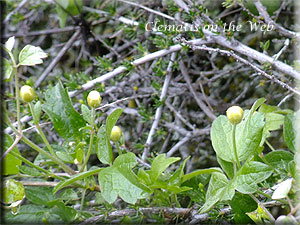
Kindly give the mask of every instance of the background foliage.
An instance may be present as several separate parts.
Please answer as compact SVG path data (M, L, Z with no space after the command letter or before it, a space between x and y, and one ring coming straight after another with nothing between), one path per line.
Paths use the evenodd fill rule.
M5 209L3 219L8 223L33 222L42 223L86 223L99 222L124 223L197 223L205 221L212 224L235 223L256 223L285 220L290 224L299 222L297 193L299 193L297 155L297 122L298 108L293 106L300 94L294 83L294 78L299 78L299 63L293 53L298 43L299 34L294 19L299 13L292 1L244 1L236 0L192 1L186 0L140 1L72 0L40 1L24 0L20 1L5 1L6 9L4 17L4 50L3 69L5 122L4 151L11 150L4 158L2 191L4 195L2 205ZM242 163L241 170L234 171L235 160L231 125L225 115L226 109L233 105L238 105L244 109L244 120L236 128L236 139L239 159ZM35 88L36 96L33 103L18 102L18 87L26 84ZM89 108L86 98L90 90L98 90L102 98L101 106L95 109ZM185 23L202 25L219 26L219 30L180 31L180 27ZM116 124L122 128L123 136L119 142L109 142L111 131ZM233 20L233 25L243 25L239 32L228 28ZM260 28L271 23L275 27L271 32ZM254 22L258 27L257 31L250 28ZM163 29L164 25L170 25L168 29ZM176 29L169 29L173 24Z

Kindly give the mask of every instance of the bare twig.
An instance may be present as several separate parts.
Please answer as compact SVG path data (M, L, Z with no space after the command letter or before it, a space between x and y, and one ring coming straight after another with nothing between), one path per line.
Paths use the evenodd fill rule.
M284 88L300 96L300 92L294 88L291 87L287 84L277 79L276 79L274 75L270 75L255 65L251 63L247 60L239 56L232 51L222 50L218 48L213 48L205 46L191 46L194 50L197 49L199 50L212 51L218 52L222 54L226 54L231 56L233 57L237 60L249 66L258 72L259 72L259 75L262 75L278 84Z
M287 99L288 99L294 95L294 93L291 93L287 95L278 103L277 107L280 107L283 103L287 101Z
M204 102L199 98L196 92L192 86L192 83L186 68L183 61L181 61L183 60L179 61L179 64L182 74L183 75L185 80L188 85L189 89L193 95L198 105L203 111L207 116L213 120L217 118L216 117L211 111L208 106L206 106Z
M148 137L146 141L144 151L142 155L142 160L145 161L147 156L148 156L150 150L150 146L152 142L152 139L159 122L162 112L162 110L163 106L159 106L156 110L156 111L153 123L150 130ZM170 56L170 61L167 68L167 75L166 73L164 84L161 93L160 97L160 101L163 101L165 98L167 94L167 89L168 89L172 74L172 67L175 59L176 53L172 53L171 58Z
M118 67L112 71L101 76L93 80L86 83L86 84L82 85L80 90L76 91L69 92L70 97L73 97L84 91L88 90L94 87L95 85L104 81L112 78L119 74L120 74L126 71L128 69L124 66L120 66ZM174 52L180 51L181 50L183 46L179 44L171 46L167 49L160 50L156 52L147 54L147 55L135 60L131 63L132 65L137 66L153 60L157 58L159 58ZM196 39L188 42L191 43L198 45L205 44L207 44L211 42L200 39Z
M151 13L161 16L170 20L176 21L175 20L175 18L173 17L160 12L144 6L140 4L124 0L117 0L119 1L133 6L141 8Z
M286 39L284 43L284 46L282 48L277 54L273 55L274 61L276 61L280 56L287 48L289 45L289 41L290 43L289 39Z
M107 213L109 214L105 215L104 214L89 218L82 223L80 223L80 225L91 224L95 223L100 220L106 217L110 219L112 218L119 217L134 215L139 212L140 213L146 213L157 214L161 213L168 214L173 214L177 215L184 216L188 215L191 209L187 208L177 208L157 207L150 207L148 208L139 208L138 211L134 209L128 209L118 210L113 212Z
M55 182L39 181L22 181L21 183L25 186L44 186L53 187L58 186L56 185L60 182Z
M300 79L300 74L292 67L280 61L276 60L276 61L271 57L263 53L257 51L245 45L238 41L233 38L230 40L226 37L219 35L217 35L207 29L202 30L207 40L213 41L218 44L222 46L233 50L239 53L256 60L262 63L271 63L273 67L282 72L296 79ZM195 21L195 25L199 27L202 27L203 23L202 24L202 19L198 16L197 16ZM189 8L184 8L185 12L189 12ZM175 2L182 2L182 0L178 0Z
M283 35L290 38L295 38L300 37L300 34L289 30L281 26L273 21L269 15L265 8L260 1L261 0L254 0L254 3L261 17L262 16L264 18L265 22L271 25L273 25L276 30Z
M77 30L66 44L53 60L46 69L39 77L35 84L35 87L38 87L51 71L54 68L61 58L71 46L73 43L79 36L81 32L80 30Z
M191 129L193 130L196 128L186 120L173 106L167 101L165 103L168 108L173 112L174 112L177 117L185 124Z
M176 131L185 137L182 139L177 143L168 151L167 156L168 157L172 156L178 149L180 146L184 144L188 141L193 138L201 135L208 134L210 131L210 127L201 129L196 129L192 131L188 131L181 127L176 126L170 123L167 123L163 125L169 128Z
M208 220L210 217L209 213L207 213L199 214L197 210L192 208L179 208L157 207L152 207L142 208L142 207L136 210L134 209L126 209L118 210L104 214L99 215L89 218L79 225L94 224L103 219L110 219L120 217L135 215L138 213L147 214L158 214L162 213L166 215L177 215L186 218L185 223L192 224L199 224L200 222L204 222ZM271 201L269 202L262 203L260 204L264 207L272 207L277 206L282 204L275 201ZM232 211L231 207L225 207L227 208L220 209L219 214L222 215L227 215L231 213L232 213Z
M4 24L8 23L8 20L9 22L11 16L20 10L28 1L29 0L23 0L13 11L8 14L4 20Z
M11 146L5 151L0 160L0 162L4 159L7 154L14 149L14 148L22 138L23 133L20 134L22 135L17 135L15 140Z
M190 135L186 136L183 138L178 142L168 151L166 156L169 157L171 157L178 149L178 148L184 144L192 138L192 137L193 136Z
M26 33L25 31L25 33L7 34L4 35L4 38L8 38L12 36L15 36L16 38L21 37L37 36L42 35L56 34L59 33L68 32L77 30L81 27L77 26L67 26L69 27L61 28L56 28L44 30L38 31L34 31Z

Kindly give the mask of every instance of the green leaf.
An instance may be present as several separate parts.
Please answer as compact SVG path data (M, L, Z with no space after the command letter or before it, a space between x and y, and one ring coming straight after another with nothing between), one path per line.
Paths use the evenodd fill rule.
M234 172L233 163L222 160L221 158L217 156L217 160L221 167L225 172L227 176L231 179L234 177Z
M284 119L283 133L284 141L288 148L293 152L295 152L295 131L293 125L295 122L296 121L295 116L292 112L291 114L286 115Z
M91 123L91 110L84 104L81 105L81 110L83 117L83 119L89 123L90 125Z
M121 114L122 114L123 110L124 109L117 109L115 110L107 117L106 122L106 133L109 140L111 132L111 131L113 127L116 123Z
M60 194L60 195L59 199L64 200L73 200L78 199L78 196L76 192L72 189L67 189L63 190Z
M75 220L77 213L75 209L71 207L63 205L65 204L61 202L59 202L54 205L57 207L53 207L51 210L51 213L59 215L62 220L67 223L69 223Z
M66 9L67 9L68 6L70 1L68 0L57 0L58 5L57 3L58 6L63 8Z
M143 170L145 169L140 168L137 175L140 180L145 184L147 185L151 185L152 183L152 182L149 175L149 170L147 171Z
M262 146L267 138L270 136L270 131L279 130L284 121L285 116L283 114L282 116L282 111L279 110L279 108L274 106L270 106L263 104L260 108L259 112L261 112L265 114L265 125L263 131L263 137L261 141L260 146Z
M73 157L68 153L63 151L56 151L56 153L55 153L59 159L63 161L65 163L73 163L74 161Z
M67 10L71 15L75 16L79 14L81 12L82 8L82 0L68 0L68 3Z
M34 122L37 123L39 122L39 120L41 113L41 102L39 101L34 105L33 109L33 113L35 114L36 121Z
M107 202L112 203L116 200L118 195L122 198L125 202L133 204L139 199L144 198L149 194L146 193L152 191L146 186L139 182L137 176L133 173L131 169L136 165L136 156L130 152L125 154L118 156L114 162L113 166L105 168L101 171L100 171L98 176L101 193L103 197Z
M184 182L192 178L201 174L210 174L216 172L222 173L222 170L221 169L217 167L213 167L213 168L206 169L202 169L196 170L188 174L185 174L182 179L182 182Z
M38 224L36 223L42 224L43 218L45 218L45 214L48 213L49 215L49 209L39 205L27 204L25 205L21 205L19 210L17 214L13 213L12 211L4 214L4 218L6 223L13 224L25 224L29 223L34 224ZM56 214L56 216L51 215L51 219L55 220L52 222L56 222L60 219L59 218Z
M84 154L83 150L80 146L79 148L76 148L76 153L75 151L77 161L81 164L83 162Z
M48 187L33 187L27 186L25 189L25 194L27 199L33 203L39 205L48 205L57 198L52 194L52 188Z
M68 15L68 13L74 16L78 15L82 10L83 4L82 5L82 0L57 0L56 9L56 11L59 17L59 23L61 28L63 28L65 25L66 19Z
M263 163L258 162L254 161L249 161L251 162L246 162L238 172L235 178L230 182L232 187L233 187L238 191L244 194L250 194L256 192L257 188L257 184L267 179L272 174L273 170L271 167Z
M76 210L71 208L72 207L65 206L60 202L59 202L50 209L43 206L30 204L22 205L18 211L17 215L10 212L6 213L5 214L5 222L13 224L53 224L71 222L76 218Z
M292 178L288 178L288 179L279 184L278 185L278 186L272 195L272 199L279 199L286 198L292 186L293 179Z
M56 86L48 89L45 94L45 98L46 102L43 106L44 111L47 113L53 123L55 129L58 134L64 138L76 139L76 137L81 137L81 132L78 130L86 124L84 120L80 114L73 108L73 105L67 92L63 87L62 83L58 82Z
M282 150L278 150L269 153L266 155L265 156L266 161L274 168L283 172L288 172L289 168L288 163L294 159L294 158L293 154L287 151Z
M254 154L260 143L262 137L262 133L264 125L264 117L262 113L256 112L251 115L250 111L246 109L242 122L237 125L236 130L236 142L238 157L240 161L246 160ZM212 144L215 151L218 157L228 162L234 162L235 160L233 147L232 132L233 126L225 116L221 115L213 122L211 130L211 134Z
M8 153L5 157L4 160L4 165L2 174L5 175L10 175L19 173L19 170L18 165L19 167L22 163L21 160ZM9 135L5 134L4 135L4 152L12 145L14 141L13 140ZM20 154L18 149L16 145L11 151L12 151L17 154L20 155Z
M170 176L169 182L170 184L175 185L179 185L179 186L184 182L182 178L183 178L184 174L184 169L188 159L190 158L190 156L186 158L183 162L184 163L181 163L179 167L171 177Z
M265 220L269 220L270 221L269 215L262 209L260 205L259 204L256 210L252 212L246 213L256 224L265 224L268 222Z
M62 181L56 185L54 189L53 190L53 194L54 194L59 190L71 184L72 184L77 181L83 180L83 179L101 171L104 168L98 168L96 169L95 169L79 173L71 176L69 179Z
M265 104L262 104L259 109L258 111L263 113L266 114L272 112L274 112L280 110L280 109L279 107Z
M230 202L230 205L234 213L234 220L236 224L250 224L252 221L248 215L246 213L254 211L257 207L257 203L248 195L242 194L237 192L234 197Z
M11 81L13 72L13 67L10 62L10 61L5 58L0 58L3 60L4 70L3 79L8 82Z
M297 181L298 180L300 180L300 167L296 164L297 163L293 160L289 162L288 166L290 175Z
M266 127L267 127L269 131L277 130L280 129L280 128L284 121L284 116L280 114L276 113L267 113L265 117L266 123Z
M42 59L47 57L47 55L40 47L36 47L31 45L26 45L21 51L19 55L19 65L33 66L34 65L43 63L43 61Z
M11 179L4 181L3 197L4 203L9 204L19 201L23 199L25 195L24 191L24 187L21 182Z
M39 176L43 175L37 170L37 169L23 165L19 166L20 173L24 174L28 174L28 175L36 177Z
M60 6L56 5L56 11L58 15L59 20L59 24L61 28L64 28L65 26L66 20L68 15L63 9L62 10ZM61 2L66 2L67 4L67 1L63 1Z
M13 36L9 38L5 43L5 48L11 52L14 46L15 41L15 37Z
M97 138L97 154L99 161L103 163L104 164L110 164L112 163L113 157L112 148L109 140L107 136L106 130L106 126L104 125L102 125L98 131Z
M221 198L221 196L225 188L227 187L228 183L227 177L223 174L218 172L214 172L216 173L213 173L210 179L209 185L208 189L206 193L206 199L205 204L201 207L200 212L200 213L204 213L210 210Z
M164 171L173 163L180 160L180 157L174 157L166 158L166 154L161 154L157 156L156 157L153 161L151 167L150 174L149 174L152 181L153 182L157 180L158 178L162 173Z
M250 110L250 114L252 115L259 107L263 105L263 103L267 100L264 98L260 98L256 100L252 106Z

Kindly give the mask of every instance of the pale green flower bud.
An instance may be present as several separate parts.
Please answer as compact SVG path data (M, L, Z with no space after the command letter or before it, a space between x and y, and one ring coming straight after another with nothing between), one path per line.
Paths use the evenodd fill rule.
M243 113L244 113L242 108L238 106L233 106L229 108L228 108L226 112L227 117L231 124L235 125L240 123L243 117Z

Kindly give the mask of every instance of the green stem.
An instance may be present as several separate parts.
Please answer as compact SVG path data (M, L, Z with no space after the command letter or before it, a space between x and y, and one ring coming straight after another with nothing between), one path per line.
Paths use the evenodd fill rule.
M7 52L9 56L11 59L13 68L13 72L15 76L15 85L16 97L17 111L17 115L18 129L20 135L22 132L20 116L20 108L19 91L19 87L18 70L17 72L18 65L17 65L13 55L12 52L7 50Z
M260 153L259 155L263 162L272 168L276 174L280 175L280 174L277 170L277 169L272 166L265 158L263 154L264 153Z
M66 172L70 174L76 174L76 172L61 161L57 158L51 155L47 152L32 142L27 138L23 135L21 139L24 142L29 146L34 149L38 152L46 156L52 160L56 163L61 166L62 169ZM20 135L20 134L11 123L7 115L5 115L5 121L8 125L16 134L16 135Z
M70 174L76 174L76 172L61 161L55 157L51 155L46 151L41 148L32 142L27 138L24 135L21 140L34 149L38 152L46 156L52 160L56 163L61 166L62 169L66 172Z
M252 199L263 209L261 210L264 210L266 214L267 214L269 218L271 223L274 223L275 221L274 217L273 216L264 206L254 195L250 194L249 194Z
M79 172L82 172L85 168L87 164L92 151L93 142L94 136L94 134L95 130L94 132L95 116L95 108L92 108L91 113L91 124L92 128L90 136L89 148L83 165L82 166Z
M44 173L49 176L51 176L57 179L61 180L65 180L65 179L54 174L53 174L46 170L34 164L25 158L21 156L22 155L16 153L13 151L11 151L10 154L19 159L25 163L38 170Z
M265 141L265 142L272 151L276 151L270 143L266 140Z
M15 75L15 82L16 100L17 114L18 130L21 135L22 131L20 116L20 107L19 90L19 81L18 76L17 67L13 66L13 71Z
M20 136L20 134L18 130L12 125L5 109L4 116L4 122L13 130L16 135Z
M82 172L85 168L87 164L92 151L92 148L94 135L93 130L90 136L89 148L87 154L86 158L85 159L84 163L81 168L79 172Z
M175 194L174 193L171 197L173 201L174 203L175 201L176 207L180 208L181 206L177 198L177 195Z
M86 190L85 188L82 193L81 200L80 211L84 210L83 209L85 196Z
M14 57L11 51L7 51L8 54L12 61L13 67L17 68L18 66L15 61Z
M258 193L270 199L272 199L272 197L268 194L260 190L257 190L257 194ZM280 199L277 199L275 200L285 204L288 204L288 201Z
M237 162L233 162L233 164L234 176L235 176L237 172L236 163Z
M294 207L288 215L290 216L295 214L300 208L300 203L299 203L295 206L297 207Z
M122 155L122 151L120 150L119 143L117 142L115 142L116 147L119 155Z
M35 125L43 141L46 145L46 146L52 155L56 158L57 158L57 157L53 149L49 143L47 139L38 122L38 119L37 119L33 109L33 106L31 102L30 101L29 105L31 113L32 114Z
M237 169L240 169L241 167L240 161L239 161L237 152L236 143L236 124L234 124L233 127L232 136L233 142L233 146L235 158L235 160L237 164Z

